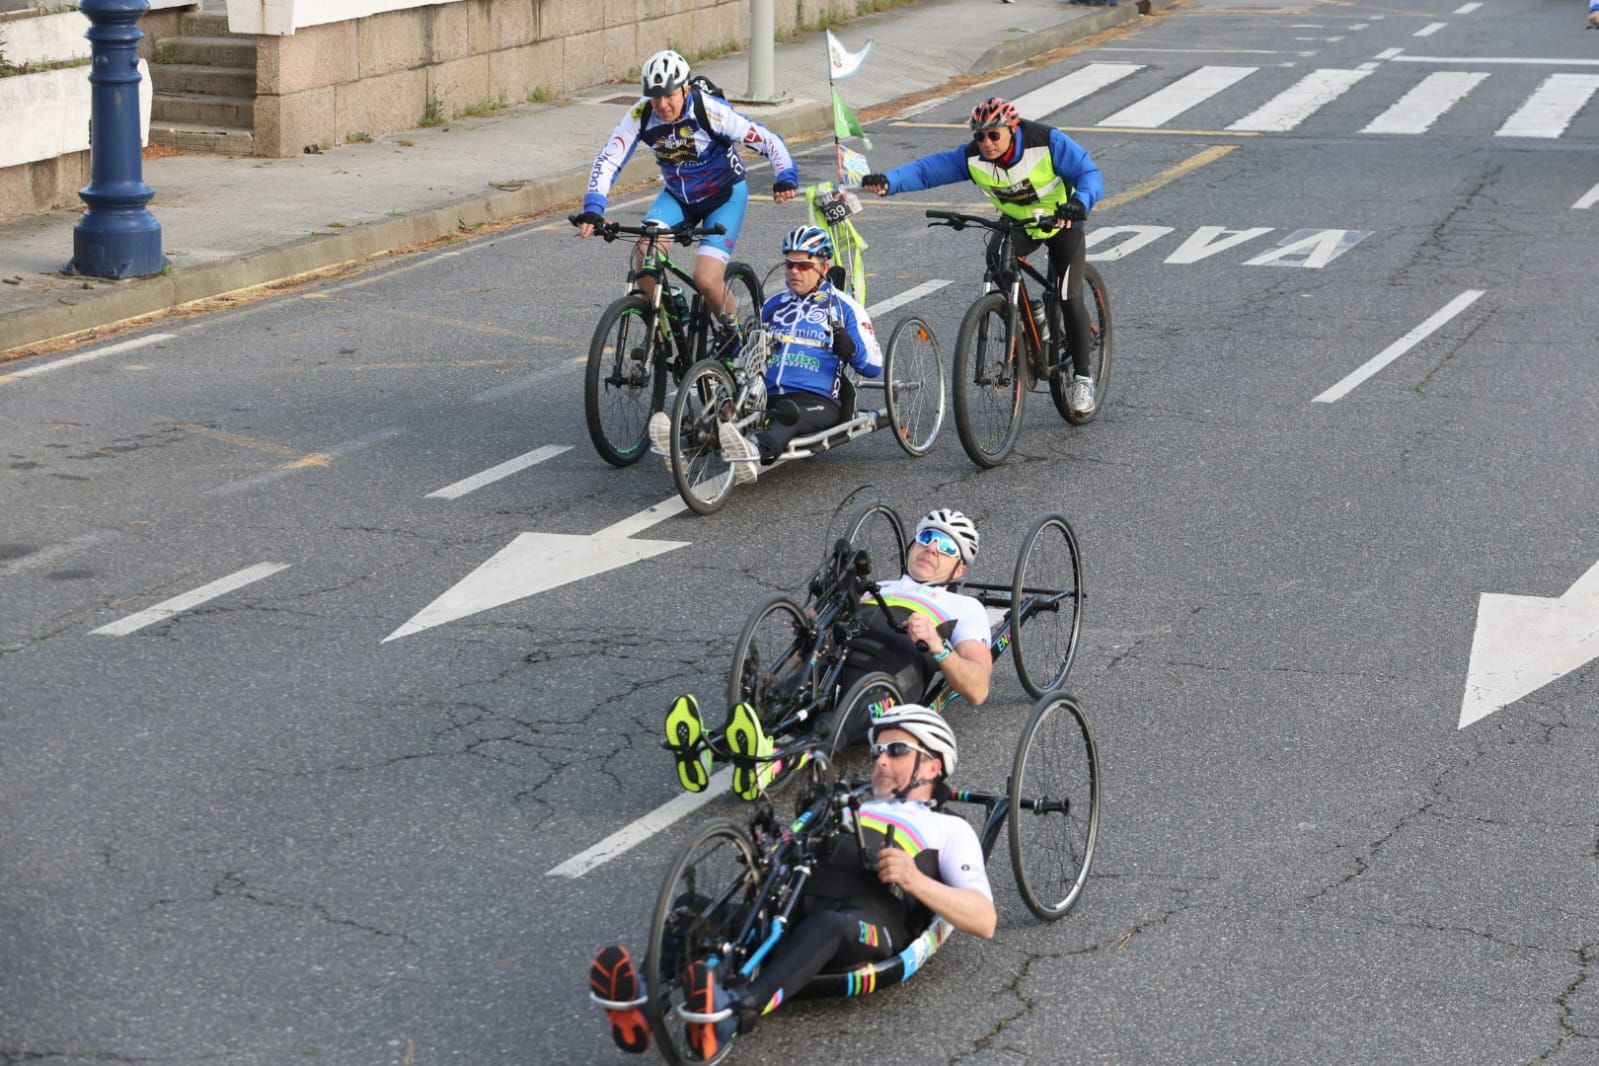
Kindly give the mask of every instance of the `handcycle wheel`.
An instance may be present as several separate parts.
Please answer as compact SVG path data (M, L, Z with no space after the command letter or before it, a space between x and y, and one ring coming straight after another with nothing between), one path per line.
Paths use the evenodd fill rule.
M964 449L974 463L989 469L1005 461L1017 441L1022 423L1024 375L1021 363L1020 338L1016 335L1008 302L1001 293L987 293L974 302L961 323L953 361L955 424Z
M730 709L740 702L750 703L766 725L780 720L796 705L801 695L797 691L805 676L807 655L812 637L812 626L800 605L780 592L772 596L759 606L746 622L736 644L727 690L727 705Z
M673 404L671 423L670 463L672 475L679 494L692 510L701 515L714 513L724 504L731 491L734 479L731 465L722 457L718 433L719 415L733 408L734 387L731 375L718 360L702 360L689 368L680 385Z
M760 896L762 879L753 844L745 828L724 817L703 823L678 852L661 887L651 924L644 968L647 1020L663 1057L675 1066L720 1062L732 1045L731 1041L708 1060L692 1055L685 1023L676 1010L686 1001L681 978L688 963L713 959L720 965L735 962L725 955Z
M874 671L859 678L846 689L838 701L831 725L829 749L835 766L841 766L851 742L851 733L858 728L864 732L872 718L878 717L903 701L904 697L892 675L882 671Z
M1072 666L1080 637L1084 593L1081 557L1074 531L1067 520L1059 514L1046 514L1036 521L1026 537L1016 563L1011 592L1012 652L1019 680L1029 695L1036 699L1061 686Z
M884 357L883 376L887 415L895 439L908 454L919 457L931 450L941 430L944 416L945 384L941 354L936 337L929 325L921 317L913 316L900 321L892 332Z
M585 374L584 403L588 431L599 456L618 468L635 462L646 452L648 419L653 412L664 409L666 381L659 367L657 348L666 343L656 328L652 303L635 292L614 301L601 315L591 342Z
M873 578L880 581L895 579L903 575L908 543L903 522L891 506L882 502L873 502L862 509L851 522L845 534L853 548L866 550L871 560Z
M1044 922L1063 918L1078 899L1087 878L1097 838L1100 809L1100 779L1097 752L1085 712L1073 696L1053 692L1035 705L1018 744L1009 786L1008 835L1012 868L1018 890L1026 906Z
M1062 351L1062 364L1059 372L1050 382L1050 392L1057 410L1069 423L1080 425L1092 421L1103 407L1109 390L1112 363L1113 335L1110 304L1102 277L1092 264L1084 264L1084 301L1089 317L1091 345L1090 360L1090 374L1095 384L1096 403L1093 409L1081 415L1072 414L1067 405L1067 395L1073 370L1070 354ZM1064 322L1056 336L1064 338Z

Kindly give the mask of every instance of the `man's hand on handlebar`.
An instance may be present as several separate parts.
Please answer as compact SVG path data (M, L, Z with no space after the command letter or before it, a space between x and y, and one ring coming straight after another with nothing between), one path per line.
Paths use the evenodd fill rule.
M1088 212L1086 206L1079 200L1074 197L1069 199L1057 209L1057 218L1068 227L1072 224L1086 221Z
M889 183L886 175L879 173L868 173L862 180L862 188L875 193L879 196L885 196L889 194Z
M919 648L935 655L945 650L946 645L933 624L925 615L913 613L906 619L905 628L906 634Z
M583 240L593 235L596 227L604 223L603 215L587 211L570 217L570 221L578 227L578 237Z

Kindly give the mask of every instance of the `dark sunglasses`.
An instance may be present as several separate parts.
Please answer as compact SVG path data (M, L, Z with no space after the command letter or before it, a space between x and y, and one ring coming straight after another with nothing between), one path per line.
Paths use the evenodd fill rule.
M980 130L974 132L974 139L980 141L987 141L996 142L1000 141L1005 131L998 129Z
M783 264L785 269L794 270L806 270L814 268L820 269L820 265L812 261L798 261L785 259Z
M932 549L942 555L949 558L955 558L959 556L960 550L957 544L948 534L936 529L924 529L916 535L916 542Z
M896 740L883 744L874 744L870 746L870 753L874 759L885 753L892 758L901 758L912 752L916 752L928 757L932 757L930 752L909 742Z

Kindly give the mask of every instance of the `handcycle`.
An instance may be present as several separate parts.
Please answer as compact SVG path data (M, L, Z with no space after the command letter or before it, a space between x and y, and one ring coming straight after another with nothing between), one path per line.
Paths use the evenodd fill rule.
M679 383L694 363L717 354L711 328L712 310L693 284L692 276L673 262L662 242L666 237L681 245L726 232L720 224L705 229L682 225L674 229L652 224L629 226L602 221L594 232L608 243L626 236L639 237L643 246L641 264L626 275L627 292L602 311L590 345L585 375L584 400L587 428L598 454L613 466L628 466L648 451L648 420L653 413L665 410L668 378ZM735 303L734 318L743 328L756 324L763 301L760 279L746 262L728 262L724 282ZM648 293L640 283L647 278L655 282ZM569 217L573 225L581 225L577 216Z
M1045 276L1015 252L1015 235L1032 222L928 209L929 226L946 225L958 231L972 224L996 233L984 277L985 292L970 306L961 323L954 352L953 377L956 428L963 447L974 463L989 469L1005 461L1019 437L1023 416L1023 395L1045 379L1057 411L1072 425L1090 422L1104 405L1109 390L1114 346L1110 302L1102 277L1092 264L1085 264L1083 284L1090 323L1090 373L1097 393L1093 410L1075 415L1066 404L1073 362L1065 337L1064 309L1054 288ZM1028 277L1041 287L1051 336L1044 344L1033 316L1027 291Z
M643 1009L662 1056L675 1066L704 1062L690 1052L686 1025L719 1021L726 1014L689 1011L681 975L687 962L705 962L728 982L752 978L785 937L809 876L838 834L854 832L868 870L872 868L857 816L866 789L861 783L840 779L826 752L826 741L816 740L805 773L789 779L804 781L792 819L778 817L770 802L760 804L746 826L726 817L703 822L679 849L664 880L652 916L644 970ZM1064 918L1080 898L1097 844L1101 783L1097 751L1086 713L1074 696L1052 691L1036 703L1021 733L1004 791L952 790L948 801L986 811L978 836L987 862L1003 828L1007 833L1012 874L1023 902L1041 921ZM888 959L820 974L796 994L800 997L857 996L910 979L946 941L953 927L934 915L905 948ZM721 1062L732 1046L729 1042L707 1061ZM596 1000L608 1008L637 1006Z
M941 713L959 697L939 673L922 693L901 692L901 681L883 671L866 672L845 688L842 684L852 649L871 639L861 607L872 603L888 615L872 567L881 566L883 579L895 578L903 568L908 541L903 520L889 504L875 499L858 511L810 579L804 604L781 592L768 598L749 616L737 640L727 686L727 706L748 702L772 737L803 736L831 716L826 748L836 759L865 716L911 697ZM995 661L1010 649L1020 683L1035 700L1062 686L1073 664L1081 632L1084 591L1081 557L1075 533L1064 515L1040 515L1025 537L1008 584L963 580L958 589L1004 615L991 628L990 649Z
M768 418L789 419L798 414L781 400L771 404L764 377L774 340L763 326L746 330L742 349L734 359L708 358L693 364L683 377L672 408L669 462L676 488L687 505L698 514L712 514L724 505L735 482L731 465L722 452L719 424L730 421L741 435L760 428ZM920 318L910 317L897 324L884 351L882 374L879 380L855 380L848 371L841 380L839 424L791 439L777 463L812 456L889 426L895 439L911 457L925 455L933 446L942 428L945 390L941 353L931 328ZM883 407L862 407L858 401L859 391L881 391Z

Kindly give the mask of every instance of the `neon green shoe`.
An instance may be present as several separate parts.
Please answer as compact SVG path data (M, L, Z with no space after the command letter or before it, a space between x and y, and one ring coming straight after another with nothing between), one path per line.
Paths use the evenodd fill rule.
M755 800L780 772L781 761L768 761L776 749L772 740L765 732L757 714L749 704L741 702L732 708L725 731L726 742L734 757L732 791L745 800Z
M708 787L713 757L704 740L705 732L696 697L684 694L675 699L665 719L665 746L673 755L680 784L687 792L702 792Z

